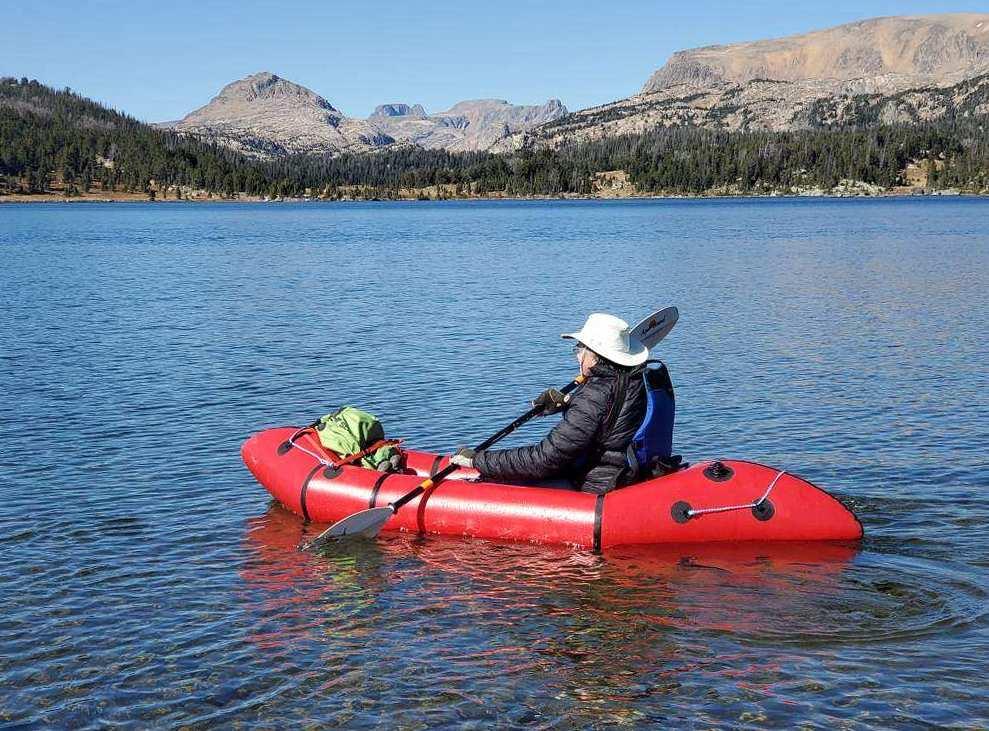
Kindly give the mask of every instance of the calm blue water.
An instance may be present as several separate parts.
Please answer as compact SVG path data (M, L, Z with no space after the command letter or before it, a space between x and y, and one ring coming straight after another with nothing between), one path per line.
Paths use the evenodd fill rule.
M519 724L553 727L624 725L886 727L989 725L986 658L989 654L989 368L989 201L956 199L235 205L1 205L0 230L0 725L73 727L340 724L348 727ZM677 448L689 459L737 456L791 469L840 495L858 512L869 535L859 550L802 546L625 550L598 556L564 549L402 536L313 556L294 547L317 530L273 505L239 461L240 441L262 427L307 421L346 402L365 406L414 446L442 451L479 440L512 419L541 389L570 381L575 365L559 333L579 326L589 311L606 310L634 320L668 303L680 306L681 322L657 353L669 363L678 394ZM536 421L512 440L536 439L548 424Z

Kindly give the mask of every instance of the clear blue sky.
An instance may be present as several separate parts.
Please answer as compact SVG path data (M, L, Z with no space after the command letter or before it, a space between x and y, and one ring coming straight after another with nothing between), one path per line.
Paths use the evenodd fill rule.
M785 35L880 15L987 11L986 1L954 0L951 4L908 0L831 0L827 2L688 0L649 2L642 0L520 2L516 0L487 2L424 0L366 3L319 0L249 3L172 0L141 2L47 0L35 2L6 2L0 10L0 76L26 76L60 88L66 86L147 121L176 119L208 101L225 83L265 69L315 90L349 116L366 116L380 102L422 103L428 111L440 111L463 99L495 97L518 103L540 103L554 96L574 110L634 94L675 49Z

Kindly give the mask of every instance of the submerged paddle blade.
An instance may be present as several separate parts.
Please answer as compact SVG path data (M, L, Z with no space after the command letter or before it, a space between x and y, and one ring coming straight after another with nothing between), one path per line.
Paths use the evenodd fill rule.
M385 522L394 514L390 507L381 507L366 510L353 514L332 525L313 540L304 546L304 550L310 550L317 549L331 541L351 537L374 538L380 531Z

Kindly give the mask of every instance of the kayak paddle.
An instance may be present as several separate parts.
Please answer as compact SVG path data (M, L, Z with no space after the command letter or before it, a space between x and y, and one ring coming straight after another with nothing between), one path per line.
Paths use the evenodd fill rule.
M317 549L331 540L348 536L375 537L389 518L405 505L427 491L432 489L440 482L458 469L457 465L451 463L434 475L424 480L414 489L397 500L383 507L367 509L353 514L335 523L310 542L302 546L303 550ZM650 349L666 337L678 320L677 307L668 307L644 319L630 331L630 336L636 338ZM545 406L537 405L475 447L474 452L485 450L542 412ZM560 390L565 395L571 392L586 380L584 376L579 376Z

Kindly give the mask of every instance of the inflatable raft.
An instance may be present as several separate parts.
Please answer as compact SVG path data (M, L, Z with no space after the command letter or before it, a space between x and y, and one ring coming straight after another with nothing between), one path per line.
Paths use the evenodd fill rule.
M479 482L477 471L460 469L392 516L383 529L513 541L571 545L597 550L624 545L734 541L791 541L854 540L862 537L862 527L855 515L833 496L793 474L756 463L736 460L705 461L598 496L566 489ZM449 464L446 456L406 450L403 472L383 473L352 465L326 466L340 458L324 449L310 431L291 439L299 429L287 427L265 430L249 438L242 447L242 458L253 475L280 503L309 522L333 523L361 510L388 505Z

